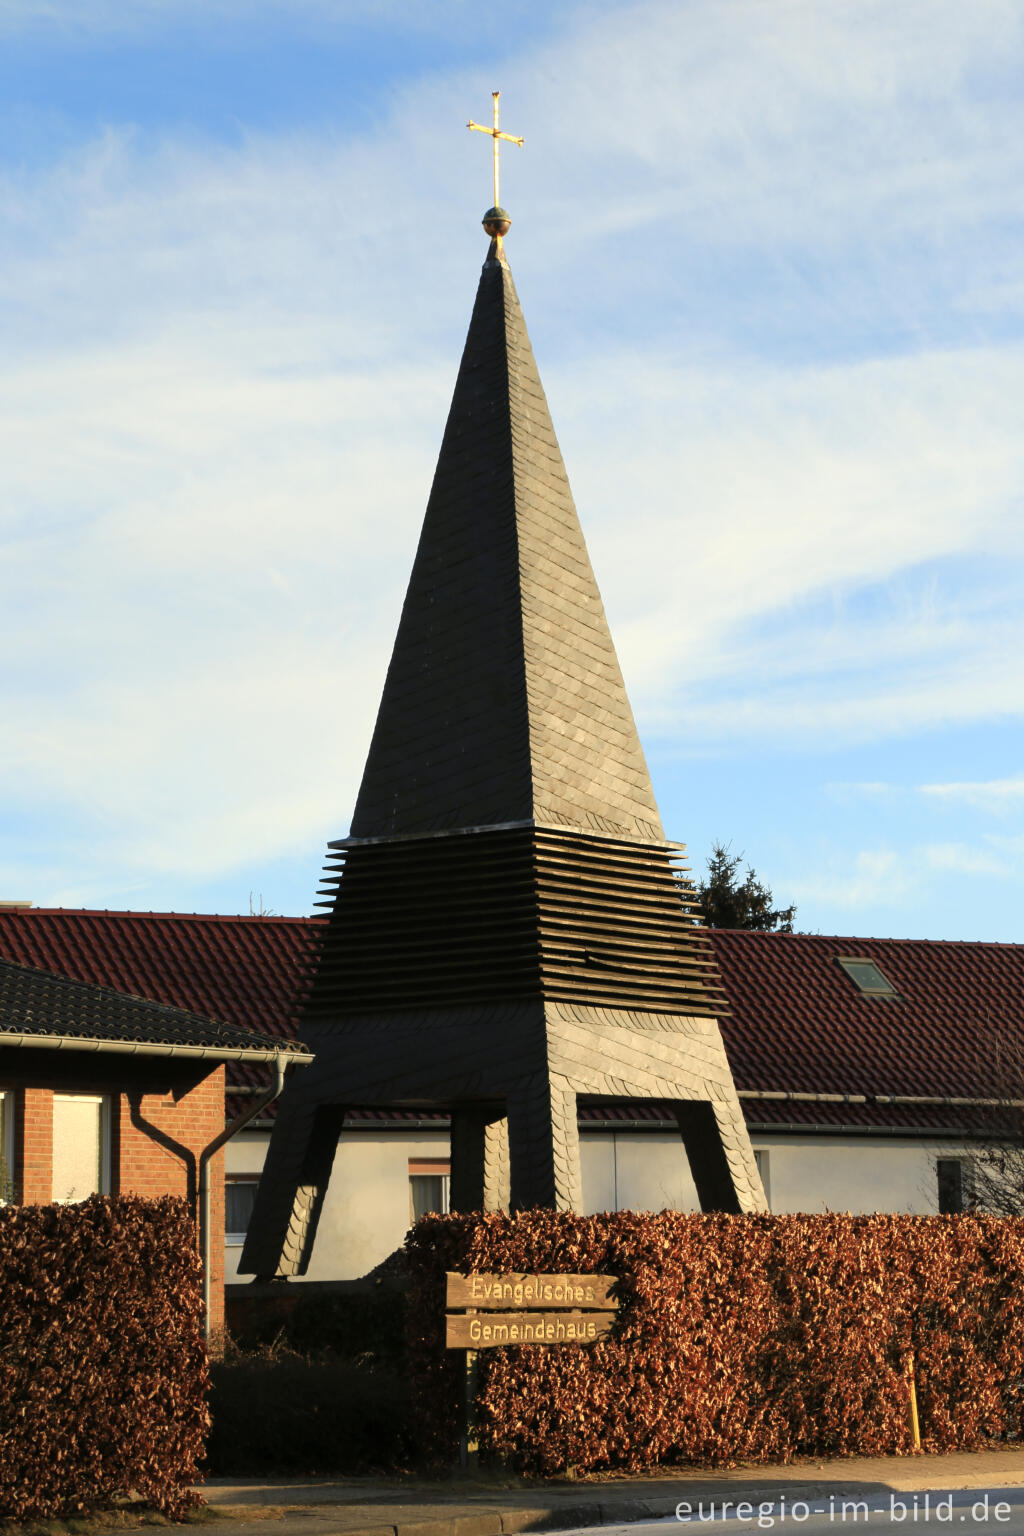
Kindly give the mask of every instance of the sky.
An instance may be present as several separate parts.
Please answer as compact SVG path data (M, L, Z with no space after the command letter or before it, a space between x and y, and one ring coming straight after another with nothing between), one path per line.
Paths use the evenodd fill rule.
M441 0L0 0L0 899L115 909L310 912L326 842L347 832L486 245L478 220L491 200L489 141L465 130L502 90L502 126L526 140L503 155L502 201L514 217L507 249L670 838L685 842L699 874L715 841L731 844L811 933L1021 942L1024 887L1024 275L1024 5L1012 0L594 0L480 4Z

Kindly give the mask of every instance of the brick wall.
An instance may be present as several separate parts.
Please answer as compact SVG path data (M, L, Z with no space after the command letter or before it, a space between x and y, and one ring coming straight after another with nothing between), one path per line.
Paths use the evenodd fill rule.
M225 1126L223 1065L198 1080L195 1068L186 1077L163 1064L144 1071L134 1062L119 1080L75 1080L71 1074L59 1083L59 1090L107 1094L111 1102L111 1193L149 1195L173 1194L196 1200L199 1153ZM53 1198L53 1088L29 1083L17 1087L15 1098L15 1142L14 1173L17 1200L26 1204L48 1204ZM224 1226L224 1155L222 1150L211 1163L211 1323L215 1333L223 1328ZM107 1057L104 1065L113 1065L117 1058Z
M15 1094L15 1141L14 1172L16 1199L22 1204L44 1204L52 1201L53 1107L53 1091L47 1088L23 1087Z
M121 1093L115 1123L114 1164L119 1192L153 1196L166 1193L184 1196L193 1202L196 1198L199 1153L225 1126L223 1065L183 1093ZM224 1151L218 1153L211 1163L211 1325L215 1333L223 1328L224 1228Z

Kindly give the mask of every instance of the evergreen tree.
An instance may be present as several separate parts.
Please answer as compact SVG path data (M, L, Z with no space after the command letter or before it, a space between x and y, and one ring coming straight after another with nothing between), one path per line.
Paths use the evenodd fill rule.
M708 927L792 933L796 910L795 904L785 908L774 908L772 889L760 880L748 865L742 882L738 876L744 854L731 855L731 844L715 843L707 862L707 877L698 884L697 897Z

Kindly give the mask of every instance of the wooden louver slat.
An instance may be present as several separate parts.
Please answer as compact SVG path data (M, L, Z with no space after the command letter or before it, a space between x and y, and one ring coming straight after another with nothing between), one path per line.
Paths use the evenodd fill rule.
M525 826L458 836L391 840L333 850L323 892L332 907L319 950L319 964L309 1006L310 1015L321 1017L547 996L594 1004L686 1015L720 1016L726 1010L712 953L691 915L690 893L677 849L589 834Z

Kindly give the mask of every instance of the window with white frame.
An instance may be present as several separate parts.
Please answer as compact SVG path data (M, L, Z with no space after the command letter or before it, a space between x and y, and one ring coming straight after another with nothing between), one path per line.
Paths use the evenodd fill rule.
M449 1159L409 1159L410 1209L411 1219L414 1224L421 1216L430 1213L448 1214L450 1207L450 1163Z
M10 1203L14 1197L14 1094L9 1090L0 1088L0 1204Z
M53 1174L52 1199L59 1203L79 1202L96 1193L109 1193L111 1188L110 1121L110 1101L105 1095L53 1093Z
M253 1211L259 1182L259 1175L227 1175L225 1185L225 1239L228 1244L237 1245L244 1243Z

